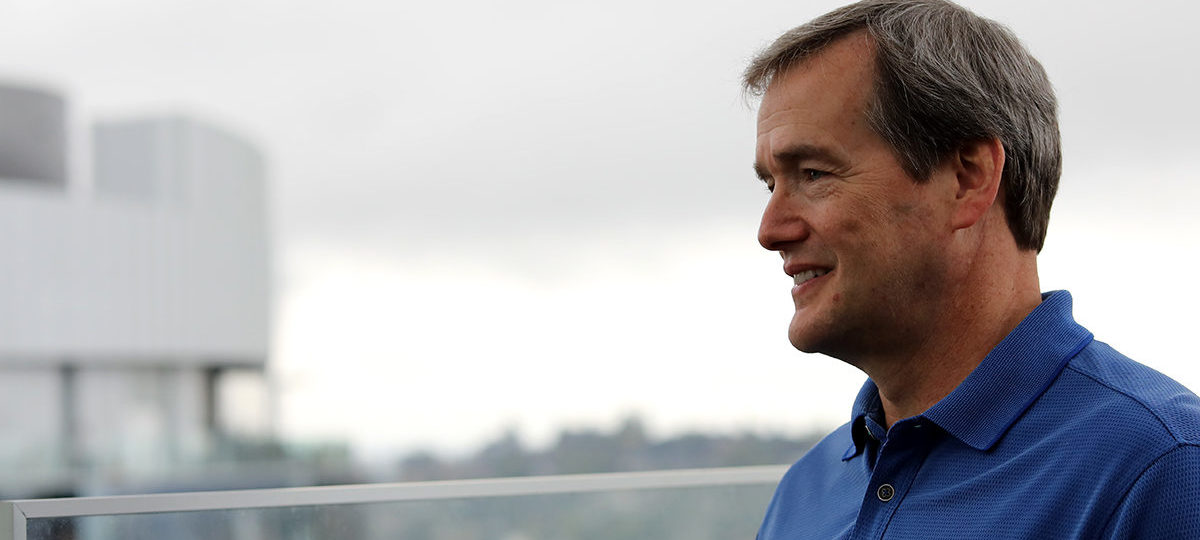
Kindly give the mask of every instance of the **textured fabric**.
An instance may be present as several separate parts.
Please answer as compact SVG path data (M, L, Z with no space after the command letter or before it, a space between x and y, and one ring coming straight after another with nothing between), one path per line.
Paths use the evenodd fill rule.
M868 379L856 400L851 421L830 434L790 468L777 489L758 535L760 540L827 539L1047 539L1092 538L1165 539L1200 538L1200 398L1168 377L1129 359L1099 341L1072 319L1070 294L1060 291L1043 295L1043 302L1005 338L955 390L921 415L899 421L886 431L877 389Z

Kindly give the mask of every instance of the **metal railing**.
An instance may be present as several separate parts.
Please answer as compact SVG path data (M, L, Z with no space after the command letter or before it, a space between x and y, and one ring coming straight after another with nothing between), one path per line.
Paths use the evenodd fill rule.
M305 507L498 498L576 494L630 492L644 493L648 490L686 490L694 488L734 488L740 486L758 486L754 493L767 492L782 476L787 466L746 467L650 471L643 472L521 477L512 478L270 489L54 499L17 500L0 503L0 540L42 540L41 536L29 532L32 521L65 518L84 518L88 516L112 516ZM753 507L761 508L765 501L755 501Z

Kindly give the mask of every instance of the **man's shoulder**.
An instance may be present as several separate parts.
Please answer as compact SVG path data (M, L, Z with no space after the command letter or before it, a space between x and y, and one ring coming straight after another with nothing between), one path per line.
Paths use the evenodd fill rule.
M1130 359L1103 342L1093 341L1068 363L1065 373L1068 377L1079 378L1086 400L1078 404L1083 421L1100 421L1116 432L1137 432L1138 436L1157 435L1167 446L1200 444L1200 397L1173 379L1147 366Z
M1124 356L1105 343L1094 341L1070 361L1063 376L1075 379L1081 387L1089 387L1087 401L1081 404L1083 415L1096 431L1107 431L1102 447L1105 454L1121 456L1122 468L1106 484L1119 489L1120 497L1103 525L1103 537L1126 538L1196 538L1200 531L1200 484L1197 480L1200 469L1200 397L1166 375Z
M764 518L759 538L843 538L847 527L852 527L870 472L867 468L842 461L848 449L852 447L850 424L845 424L826 436L790 467L778 486Z

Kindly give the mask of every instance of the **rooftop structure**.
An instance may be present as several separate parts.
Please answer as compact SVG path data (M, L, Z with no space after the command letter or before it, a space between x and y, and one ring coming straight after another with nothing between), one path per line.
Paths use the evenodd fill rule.
M227 430L221 415L220 381L230 369L261 375L269 356L269 255L263 158L255 148L236 135L202 121L183 117L157 117L99 122L84 134L71 133L66 100L52 91L0 84L0 246L0 386L0 437L9 442L0 451L0 495L25 496L48 492L79 492L79 469L123 470L174 465L203 459ZM69 143L90 140L83 153ZM75 158L90 154L87 164Z

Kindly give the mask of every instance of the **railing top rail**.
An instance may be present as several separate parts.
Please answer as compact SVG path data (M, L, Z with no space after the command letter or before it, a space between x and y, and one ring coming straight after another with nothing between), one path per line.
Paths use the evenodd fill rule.
M763 484L775 483L782 477L788 466L756 466L748 467L666 470L639 472L523 477L429 482L372 484L224 491L7 501L26 519L100 515L117 515L151 513L373 503L444 499L495 497L567 493Z

